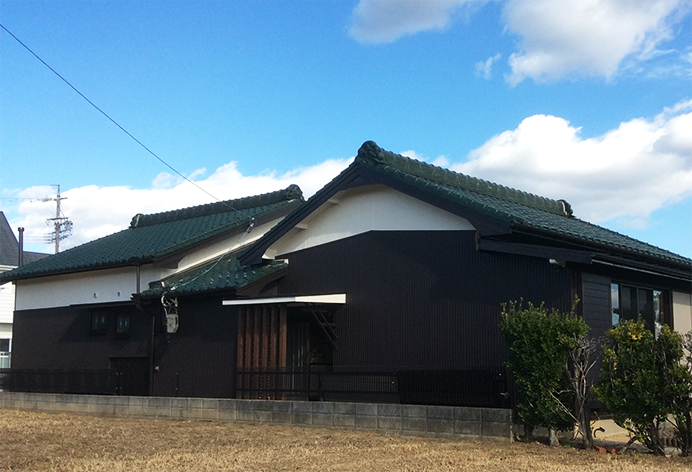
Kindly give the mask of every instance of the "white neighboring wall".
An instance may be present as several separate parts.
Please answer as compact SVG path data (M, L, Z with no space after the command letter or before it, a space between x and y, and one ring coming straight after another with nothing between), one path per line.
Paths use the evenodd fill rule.
M0 324L13 323L13 317L15 298L15 286L11 283L0 285ZM8 266L0 265L0 273L16 268L12 266ZM0 338L4 338L4 335L0 334Z
M126 268L98 270L74 274L43 277L17 281L17 296L16 311L69 306L77 304L87 304L117 302L122 302L130 300L132 294L136 292L136 286L137 276L135 267L124 267ZM157 271L147 270L143 268L141 276L141 287L148 288L148 283Z
M675 330L683 334L685 334L692 331L692 294L677 292L672 292L673 304L673 323Z
M9 339L9 352L12 348L12 328L15 299L15 287L13 283L0 284L0 339ZM9 354L5 354L1 347L0 349L3 353L0 356L0 368L8 368L10 364ZM0 272L4 272L13 269L15 266L8 266L0 265Z
M271 258L284 254L320 245L371 231L472 231L476 229L465 219L385 186L380 184L359 187L339 192L315 211L308 216L268 249L265 255Z

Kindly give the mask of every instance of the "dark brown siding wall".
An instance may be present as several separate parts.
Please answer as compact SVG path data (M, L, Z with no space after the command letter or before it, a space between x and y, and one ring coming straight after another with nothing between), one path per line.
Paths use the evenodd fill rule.
M591 329L589 333L591 336L602 337L612 326L611 303L611 280L609 276L586 273L582 273L582 293L580 298L582 299L582 311L584 319Z
M155 356L155 364L159 369L154 375L154 394L161 396L198 397L211 397L222 398L235 396L235 378L237 343L237 317L235 308L222 306L223 296L203 298L189 297L179 299L179 330L174 334L166 334L162 322L157 325Z
M12 367L18 369L108 369L111 357L149 357L151 316L134 310L134 306L126 306L121 309L131 313L131 332L128 338L116 338L115 333L115 319L114 314L119 309L109 309L108 329L105 335L91 335L90 312L89 307L72 307L19 311L15 312L13 327L13 339Z
M374 366L391 369L476 369L499 368L504 361L505 347L498 329L502 302L520 299L568 310L572 301L569 271L549 264L547 260L506 254L482 253L475 250L475 232L427 232L371 232L283 256L290 260L288 274L280 285L280 294L311 294L346 293L347 303L335 315L339 347L334 356L334 366Z

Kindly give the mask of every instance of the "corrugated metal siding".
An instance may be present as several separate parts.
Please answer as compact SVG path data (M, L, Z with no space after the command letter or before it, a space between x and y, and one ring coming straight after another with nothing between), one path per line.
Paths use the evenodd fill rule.
M612 326L611 299L611 279L609 276L593 274L584 272L581 276L581 284L582 314L584 319L591 329L590 334L599 337L603 336Z
M90 311L88 307L64 307L47 309L18 311L15 315L13 328L14 334L12 366L18 369L108 369L110 357L148 357L150 350L151 317L135 310L133 305L126 305L119 309L132 314L130 336L126 338L115 338L115 313L108 314L108 332L104 335L91 335L90 326Z
M155 357L155 364L160 368L154 376L154 394L162 396L210 397L223 398L235 396L235 381L238 329L237 312L235 308L222 306L223 296L216 297L192 297L179 299L179 329L175 334L167 335L161 322L157 327Z
M334 355L334 365L353 366L376 366L395 369L466 369L499 368L504 361L505 347L498 329L502 302L521 298L536 303L543 302L567 311L571 303L570 271L552 266L546 260L506 254L480 253L475 250L475 232L372 232L290 254L288 274L279 287L282 294L347 293L347 303L335 315L340 348Z

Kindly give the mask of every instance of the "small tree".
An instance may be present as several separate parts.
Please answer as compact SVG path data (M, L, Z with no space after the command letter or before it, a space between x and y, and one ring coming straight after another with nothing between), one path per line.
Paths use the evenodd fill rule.
M589 449L593 447L593 438L591 424L591 415L588 403L591 395L592 383L590 373L597 361L602 339L591 337L585 334L580 334L573 338L566 338L565 343L569 348L567 362L565 366L566 374L574 396L574 403L573 416L583 440L583 447Z
M665 333L666 339L666 344L673 344L666 350L680 355L682 361L669 358L667 368L667 382L671 403L671 410L675 435L683 457L688 457L692 455L692 332L682 336L667 329Z
M664 446L660 433L660 427L670 414L676 415L676 432L681 436L690 435L687 427L690 410L690 371L682 362L684 353L681 336L665 325L657 339L640 318L639 320L625 320L605 335L613 342L604 349L604 360L600 385L595 389L599 399L611 413L615 423L633 433L633 439L641 442L655 454L664 455ZM689 455L689 445L683 447L683 452Z
M523 308L523 301L513 301L503 305L500 330L509 348L507 366L514 377L519 392L518 415L525 425L526 439L531 440L533 428L541 426L549 428L551 445L557 445L556 431L571 429L575 423L575 418L571 411L574 400L574 396L565 367L568 363L568 353L571 347L569 342L586 334L589 328L582 319L574 314L578 300L575 300L571 313L563 313L554 309L548 310L543 303L538 307L529 302L527 307Z

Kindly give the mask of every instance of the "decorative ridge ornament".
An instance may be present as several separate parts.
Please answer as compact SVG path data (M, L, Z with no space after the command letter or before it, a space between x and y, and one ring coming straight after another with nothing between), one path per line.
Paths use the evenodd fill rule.
M380 163L384 164L385 162L384 150L377 145L374 141L366 141L360 148L357 155L357 159L374 161L376 163Z

